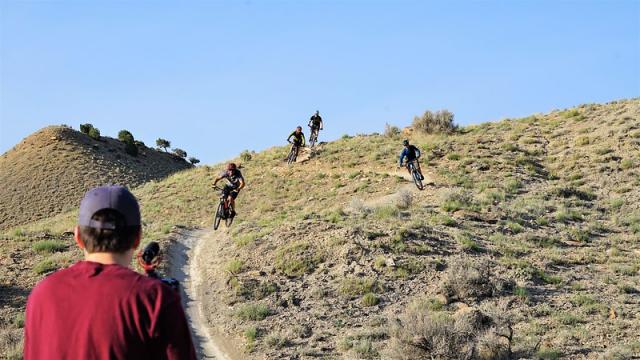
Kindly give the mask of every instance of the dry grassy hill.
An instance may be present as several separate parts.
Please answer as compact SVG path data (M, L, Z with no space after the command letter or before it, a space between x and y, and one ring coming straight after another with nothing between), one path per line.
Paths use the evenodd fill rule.
M85 134L64 126L51 126L34 133L0 157L0 204L0 229L27 223L40 219L51 217L59 213L76 207L83 193L90 188L102 184L122 184L132 187L136 187L147 181L161 179L177 171L189 168L192 166L181 158L143 146L139 146L139 154L135 157L128 155L124 150L124 144L118 140L103 136L98 142Z
M428 159L422 169L433 183L420 192L395 168L401 140L400 136L359 135L324 144L305 164L285 165L286 147L278 147L256 154L242 165L248 188L240 195L237 221L229 231L219 230L215 242L202 244L204 282L200 296L209 324L244 345L246 358L357 358L372 359L469 358L482 359L513 358L583 358L628 359L640 357L640 189L640 98L578 107L524 118L466 127L451 135L412 135L412 141L420 147ZM0 349L12 354L19 353L21 313L28 290L46 272L72 263L80 255L62 234L74 221L73 211L5 232L0 244L0 282L3 306L0 310ZM210 183L220 168L201 167L175 174L162 181L148 183L135 190L142 203L145 239L170 239L173 225L209 228L216 199Z

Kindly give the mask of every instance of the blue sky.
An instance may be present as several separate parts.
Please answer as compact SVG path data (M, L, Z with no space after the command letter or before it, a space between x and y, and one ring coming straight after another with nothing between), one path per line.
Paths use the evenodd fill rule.
M92 123L105 135L115 137L118 131L125 128L150 146L160 136L208 164L232 157L244 149L258 150L283 143L289 132L318 109L326 122L326 131L320 134L321 141L349 134L382 131L385 123L408 125L415 114L445 108L455 113L458 124L467 124L522 116L580 104L640 96L640 1L218 1L58 1L36 2L0 0L0 153L8 150L24 137L46 125Z

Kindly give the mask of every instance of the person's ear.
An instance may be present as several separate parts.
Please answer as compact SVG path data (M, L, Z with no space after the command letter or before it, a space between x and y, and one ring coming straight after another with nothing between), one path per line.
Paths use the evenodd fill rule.
M133 244L133 248L134 250L138 248L140 244L142 232L141 228L139 231L138 231Z
M78 245L81 249L85 249L85 246L80 236L80 230L79 226L76 226L74 229L74 239Z

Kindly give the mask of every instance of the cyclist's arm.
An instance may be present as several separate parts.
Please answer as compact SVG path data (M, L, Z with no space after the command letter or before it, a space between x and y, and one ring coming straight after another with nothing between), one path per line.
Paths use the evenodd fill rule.
M216 186L219 181L223 178L222 176L218 176L214 181L214 184L212 185Z
M405 149L404 148L400 155L399 162L399 166L402 166L403 164L403 160L406 155L407 157L407 150Z
M244 178L240 178L239 181L240 183L237 190L239 191L245 187L245 183Z
M323 121L321 118L320 123L320 128L322 131L323 127Z
M291 137L294 136L295 132L295 131L291 133L287 138L287 142L290 142Z
M421 157L421 153L419 149L416 147L415 150L416 154L416 158L420 158Z
M302 138L301 146L304 147L306 143L306 139L304 133L301 133L301 140Z

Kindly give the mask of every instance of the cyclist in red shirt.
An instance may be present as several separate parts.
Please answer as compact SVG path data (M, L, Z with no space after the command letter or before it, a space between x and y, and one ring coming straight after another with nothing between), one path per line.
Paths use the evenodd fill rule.
M136 199L126 188L118 186L106 186L92 189L86 193L80 205L78 225L75 229L75 242L84 250L85 258L70 267L53 273L38 283L28 298L25 321L24 360L37 359L197 359L187 321L177 292L159 280L141 275L129 268L135 249L139 246L141 235L141 224L139 207Z

